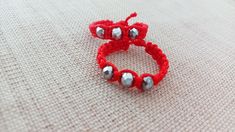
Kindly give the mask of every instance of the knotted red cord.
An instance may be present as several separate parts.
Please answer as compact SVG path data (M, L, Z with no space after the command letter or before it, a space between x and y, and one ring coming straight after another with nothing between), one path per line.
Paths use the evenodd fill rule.
M100 68L102 69L107 66L111 66L113 69L113 73L112 78L108 80L111 81L121 81L121 77L123 73L127 72L132 74L134 79L132 85L129 87L136 87L138 90L143 91L142 85L143 81L143 78L148 76L152 78L154 82L154 85L157 85L164 77L167 73L169 67L169 63L166 56L162 51L157 45L150 42L145 42L144 38L145 38L148 29L148 25L147 25L143 23L136 23L132 25L128 25L128 20L132 18L137 16L137 13L133 13L124 20L126 21L120 21L116 23L113 23L113 21L107 20L103 20L92 23L89 27L90 31L94 37L98 37L96 32L96 28L99 27L104 29L104 37L99 39L107 39L112 40L100 46L98 50L97 58L97 62ZM154 59L159 66L159 72L155 74L153 74L145 73L139 76L136 72L132 71L133 70L126 69L119 71L117 67L112 63L107 61L105 57L112 53L123 50L128 50L131 44L138 46L144 47L146 52ZM112 38L112 29L118 27L120 27L122 32L122 37L118 40ZM133 39L129 37L129 32L131 28L136 28L138 31L138 35L137 37Z

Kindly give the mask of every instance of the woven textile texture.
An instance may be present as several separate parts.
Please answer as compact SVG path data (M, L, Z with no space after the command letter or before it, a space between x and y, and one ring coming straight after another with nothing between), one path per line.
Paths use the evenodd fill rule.
M66 132L73 131L159 131L235 131L235 0L151 0L145 1L139 0L10 0L0 0L0 132L11 132L62 131ZM131 13L136 11L139 17L131 19L129 23L142 22L149 24L149 29L146 40L157 43L167 56L170 62L170 68L168 74L155 90L143 93L125 90L116 84L108 83L101 77L99 68L96 63L96 55L98 47L105 41L91 37L88 27L91 22L103 19L110 19L116 21L124 19ZM120 52L112 54L108 57L119 69L128 68L140 73L156 73L158 68L150 56L145 53L143 48L132 46L128 52Z

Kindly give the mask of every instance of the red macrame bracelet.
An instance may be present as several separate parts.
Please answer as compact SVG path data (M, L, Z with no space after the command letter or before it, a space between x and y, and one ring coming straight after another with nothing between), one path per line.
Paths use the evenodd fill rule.
M119 40L137 39L144 39L146 35L148 29L148 25L147 25L143 23L134 23L134 24L129 26L128 24L128 20L133 17L136 17L137 15L138 14L134 13L127 17L125 21L121 21L116 23L113 23L113 21L107 20L103 20L92 23L89 27L90 31L94 37L97 37L101 39ZM133 29L138 31L138 35L134 38L130 38L130 36L129 31L133 30ZM118 37L113 36L113 30L115 29L121 31L121 35ZM97 33L97 30L99 31L101 31ZM100 32L102 33L100 34L99 34ZM98 30L99 29L101 30ZM102 32L103 31L103 34Z
M89 28L91 32L94 37L98 37L102 39L110 39L111 41L100 46L98 50L97 58L97 62L102 71L104 78L110 81L117 81L121 83L125 87L130 88L135 87L141 91L148 90L152 89L154 85L156 85L163 79L166 74L169 67L169 63L166 56L162 51L157 45L150 42L146 42L143 40L146 35L148 27L145 23L136 23L130 26L129 26L127 22L131 17L134 17L138 14L132 13L125 21L121 21L117 23L113 23L112 21L108 20L104 20L92 23ZM117 67L112 63L107 61L105 57L114 52L123 50L127 51L131 44L144 47L146 52L154 59L159 66L160 71L156 74L151 74L145 73L139 76L136 72L127 69L119 71ZM118 28L122 29L115 32L113 30ZM132 29L136 29L135 31L131 31Z

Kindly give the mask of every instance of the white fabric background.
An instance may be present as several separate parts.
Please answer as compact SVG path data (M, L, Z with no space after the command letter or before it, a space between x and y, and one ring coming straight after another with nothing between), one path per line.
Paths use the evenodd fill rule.
M145 1L117 0L0 0L0 131L4 132L11 131L88 131L235 131L235 0L149 0ZM146 40L156 43L161 47L168 57L170 62L170 67L168 75L159 85L156 90L140 94L136 92L130 92L121 88L117 85L108 83L100 77L100 71L97 66L95 58L97 49L104 41L92 38L88 29L89 23L103 19L110 19L116 21L123 19L135 10L139 16L130 22L142 21L149 24L149 30ZM130 51L114 54L108 58L120 68L129 68L141 73L146 72L155 73L157 67L150 57L141 48L131 47Z

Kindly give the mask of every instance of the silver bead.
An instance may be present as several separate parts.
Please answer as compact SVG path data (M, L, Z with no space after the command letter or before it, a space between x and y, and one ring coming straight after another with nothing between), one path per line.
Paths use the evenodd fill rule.
M112 78L113 74L113 70L112 66L107 66L103 68L102 73L104 78L108 80Z
M122 33L121 28L117 27L116 29L115 27L112 31L112 38L116 39L117 40L121 38Z
M135 39L137 37L139 33L137 29L136 28L132 28L129 32L129 35L131 39Z
M99 38L103 38L104 36L104 32L105 32L103 28L99 27L96 28L96 33Z
M144 77L143 80L142 86L144 90L151 90L153 87L154 83L152 77L148 76L146 77Z
M128 87L132 86L133 80L134 79L132 74L130 73L123 73L121 79L121 83L124 87L128 88Z

